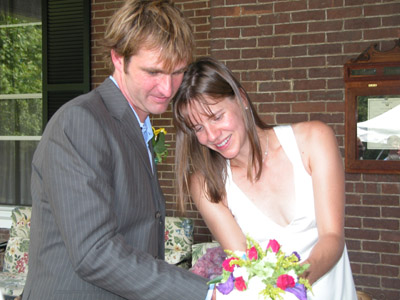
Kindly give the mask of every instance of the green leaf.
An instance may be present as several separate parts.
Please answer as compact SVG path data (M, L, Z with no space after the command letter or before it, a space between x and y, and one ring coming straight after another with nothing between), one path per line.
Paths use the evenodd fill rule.
M214 278L208 282L207 283L208 285L213 284L219 283L223 280L223 276L221 275L219 276L218 276Z

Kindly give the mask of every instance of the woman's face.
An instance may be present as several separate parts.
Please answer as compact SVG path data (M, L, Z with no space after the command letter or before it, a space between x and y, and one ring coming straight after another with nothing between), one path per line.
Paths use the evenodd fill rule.
M208 97L204 97L209 105L205 105L199 101L195 101L188 107L190 120L194 126L193 128L199 143L219 153L227 159L231 159L235 158L239 155L245 155L247 160L248 148L248 141L244 122L240 106L235 99L229 98L225 98L217 100Z

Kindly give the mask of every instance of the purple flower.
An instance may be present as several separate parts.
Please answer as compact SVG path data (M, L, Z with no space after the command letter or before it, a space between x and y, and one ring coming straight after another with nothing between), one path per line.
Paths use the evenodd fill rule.
M197 261L191 269L192 272L198 275L202 276L206 278L211 279L222 274L222 264L226 257L226 253L222 250L221 246L207 249L205 254L199 259Z
M225 283L221 283L217 284L217 287L218 291L225 295L229 294L233 289L234 287L234 278L232 273Z
M294 254L297 258L299 262L300 260L301 259L299 254L297 254L299 253L295 251L291 254Z
M293 293L298 299L303 300L307 300L307 295L305 286L302 284L296 283L295 287L291 288L286 288L285 291L288 292Z

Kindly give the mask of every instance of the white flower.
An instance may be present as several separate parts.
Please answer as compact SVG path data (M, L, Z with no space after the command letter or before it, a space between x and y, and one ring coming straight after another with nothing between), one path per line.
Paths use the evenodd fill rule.
M249 275L246 268L239 267L235 267L233 272L233 276L236 278L240 277L244 278L242 279L247 282L249 277Z
M246 259L246 252L237 250L233 252L236 256L242 259Z
M290 270L288 273L288 275L289 275L293 277L295 282L299 281L298 280L298 277L295 271L294 270Z
M248 289L259 292L265 288L265 286L263 282L262 283L262 278L258 276L257 276L250 278L250 280L248 282Z
M269 262L275 264L277 263L277 259L276 254L272 252L268 252L266 256L263 259L264 261Z

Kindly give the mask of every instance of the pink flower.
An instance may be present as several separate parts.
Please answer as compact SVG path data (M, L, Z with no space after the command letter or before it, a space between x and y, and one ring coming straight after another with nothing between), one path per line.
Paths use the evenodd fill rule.
M235 278L235 280L234 284L237 290L242 291L247 289L246 284L243 278L244 277L237 277L239 278Z
M256 249L253 245L253 247L249 249L247 249L247 253L248 257L251 261L253 259L257 260L258 258L258 254Z
M295 282L293 277L289 275L285 274L283 274L278 277L276 285L281 289L284 290L287 288L292 288L295 286Z
M272 248L270 249L275 253L277 253L278 252L280 248L280 244L275 240L270 240L267 246L267 250L268 248Z
M238 260L238 258L232 257L227 259L222 263L222 265L223 269L229 272L233 272L234 269L234 265L232 265L229 263L233 260Z
M167 229L165 232L165 240L166 242L169 238L169 232Z
M16 264L16 268L18 273L24 273L25 271L25 264L21 259L17 261Z

